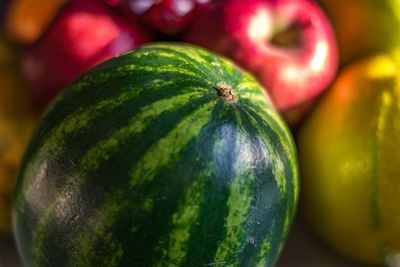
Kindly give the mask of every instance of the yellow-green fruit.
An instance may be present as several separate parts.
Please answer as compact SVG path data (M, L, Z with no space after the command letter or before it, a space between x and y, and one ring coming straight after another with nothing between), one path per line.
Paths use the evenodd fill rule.
M400 46L400 0L319 0L320 3L326 11L331 20L335 30L337 37L342 64L378 51L384 51L391 48Z
M19 70L18 58L15 52L0 39L0 234L7 234L11 232L11 223L10 219L11 203L12 196L15 184L15 181L20 159L24 151L33 129L36 123L37 113L33 107L32 103L25 90Z
M351 65L341 73L328 94L324 97L299 131L298 139L302 186L301 203L301 210L306 219L319 236L339 252L360 261L379 264L384 262L385 258L400 252L400 70L398 53L389 55L378 55Z

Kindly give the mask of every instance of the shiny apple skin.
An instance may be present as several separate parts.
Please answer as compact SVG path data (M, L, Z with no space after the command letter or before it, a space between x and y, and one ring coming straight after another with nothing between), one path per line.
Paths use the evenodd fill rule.
M204 6L215 0L160 0L156 1L152 0L105 0L112 5L119 5L121 9L128 18L136 20L148 26L154 30L165 35L170 35L175 36L186 30L190 26L197 16L201 16Z
M233 59L245 69L254 74L264 86L275 104L278 110L283 112L293 109L314 98L326 89L336 75L338 63L338 54L334 32L321 8L314 1L300 0L222 0L215 3L207 14L199 18L183 38L185 41L203 46ZM274 44L272 40L276 33L281 32L293 24L300 25L297 32L300 42L288 47Z
M141 21L156 30L162 33L173 35L178 33L187 27L193 18L193 14L196 6L196 0L163 0L159 1L147 0L121 0L121 8L127 16Z
M63 8L60 13L46 33L34 46L28 48L23 58L23 72L33 95L41 106L45 106L72 80L84 71L96 64L109 58L137 47L146 42L152 40L152 36L143 29L133 23L124 20L101 0L70 0Z

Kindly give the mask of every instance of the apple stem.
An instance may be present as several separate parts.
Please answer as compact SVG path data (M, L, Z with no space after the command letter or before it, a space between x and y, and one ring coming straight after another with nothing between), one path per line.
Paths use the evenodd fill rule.
M218 96L222 97L225 101L230 102L235 102L237 101L237 97L232 87L225 83L220 83L216 85L214 89L217 91Z

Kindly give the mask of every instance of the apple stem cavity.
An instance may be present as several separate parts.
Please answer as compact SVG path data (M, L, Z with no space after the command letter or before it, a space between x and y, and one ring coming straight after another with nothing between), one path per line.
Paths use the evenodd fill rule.
M225 83L218 83L214 88L219 96L225 100L227 102L236 102L237 100L237 96L232 87Z
M310 25L307 24L299 23L294 23L285 29L281 31L279 31L273 35L270 41L273 44L280 47L287 48L293 48L300 47L302 44L302 34L305 28L306 28Z

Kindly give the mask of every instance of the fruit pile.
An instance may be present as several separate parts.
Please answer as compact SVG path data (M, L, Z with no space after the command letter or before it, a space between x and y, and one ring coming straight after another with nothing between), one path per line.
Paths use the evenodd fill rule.
M14 234L22 260L26 266L273 266L283 247L295 215L299 198L301 217L325 243L341 254L364 263L400 266L400 74L400 0L42 0L15 0L1 2L2 29L0 45L0 155L0 234L11 234L11 209Z

